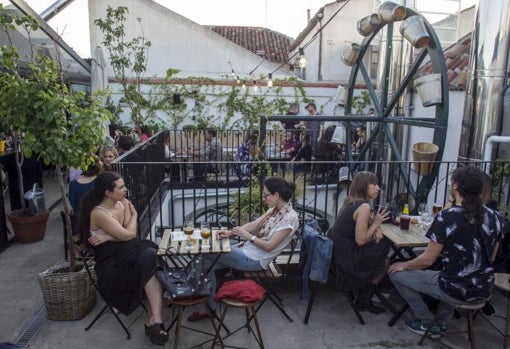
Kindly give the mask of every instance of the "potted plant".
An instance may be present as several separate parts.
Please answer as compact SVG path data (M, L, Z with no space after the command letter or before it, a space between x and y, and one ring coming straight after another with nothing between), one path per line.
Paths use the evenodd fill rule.
M15 135L15 144L17 152L29 156L37 153L46 164L55 164L67 225L67 238L70 248L70 263L53 271L62 275L62 282L69 283L76 271L75 264L76 259L70 219L70 206L66 198L66 191L62 173L62 167L85 167L93 162L93 155L98 145L105 141L107 123L111 115L103 105L104 92L99 92L89 96L84 93L71 93L65 79L65 73L62 67L58 49L54 50L56 58L41 54L31 39L31 33L39 28L38 22L30 16L19 16L14 12L3 8L0 3L0 29L8 40L8 45L1 47L0 68L0 120L9 126ZM28 54L21 56L10 36L17 31L25 30L23 35L28 38ZM50 317L48 299L44 293L49 319ZM52 304L60 308L66 305L53 301ZM20 197L25 192L20 184ZM21 175L21 167L18 161L18 174Z

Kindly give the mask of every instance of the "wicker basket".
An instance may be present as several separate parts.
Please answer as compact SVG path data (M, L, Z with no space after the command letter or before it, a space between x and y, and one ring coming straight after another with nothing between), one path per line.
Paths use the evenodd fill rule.
M96 295L96 290L89 277L83 265L78 265L76 272L69 272L69 262L58 264L49 269L42 272L38 275L38 279L46 306L47 316L48 320L62 320L66 321L73 320L79 320L85 317L92 309L96 304L97 300ZM95 279L94 268L90 268L92 273Z
M414 171L420 175L428 175L432 170L434 166L434 162L436 159L439 147L433 143L423 142L416 143L412 145L413 162L413 167Z

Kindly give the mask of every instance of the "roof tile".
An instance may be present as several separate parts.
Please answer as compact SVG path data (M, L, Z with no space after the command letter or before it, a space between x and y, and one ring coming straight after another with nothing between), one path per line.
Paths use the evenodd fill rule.
M266 28L258 27L230 26L208 26L211 30L256 54L266 53L262 56L270 61L281 63L287 62L290 49L291 38L285 35Z

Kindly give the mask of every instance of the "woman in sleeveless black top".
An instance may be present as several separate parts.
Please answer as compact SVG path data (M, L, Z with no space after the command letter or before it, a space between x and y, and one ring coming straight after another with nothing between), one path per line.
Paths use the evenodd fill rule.
M389 212L379 210L373 215L368 201L377 198L380 189L377 178L372 172L359 172L355 177L350 187L349 194L344 203L335 222L328 235L334 242L332 267L337 275L341 274L346 285L351 290L361 290L356 304L360 310L368 310L375 313L383 313L384 309L373 305L371 299L375 291L375 286L383 279L388 264L387 257L389 250L389 241L385 239L379 228L380 224L389 218Z

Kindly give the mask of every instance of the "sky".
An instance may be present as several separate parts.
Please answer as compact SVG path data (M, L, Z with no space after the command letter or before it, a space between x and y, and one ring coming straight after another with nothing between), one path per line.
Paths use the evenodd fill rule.
M312 17L319 8L333 0L154 0L166 7L202 25L233 25L266 27L282 33L294 38L306 27L307 17L307 9L311 9ZM88 16L83 15L87 10L87 0L76 0L49 23L81 57L90 57L88 26ZM57 0L25 0L39 14Z
M266 27L294 38L306 27L307 19L307 9L310 9L312 17L323 5L333 2L333 0L155 0L155 1L201 25L234 25ZM88 16L84 15L87 11L87 0L76 0L49 23L78 54L85 58L90 57L88 25ZM36 12L40 13L58 0L25 0ZM438 0L415 0L419 6L436 5ZM461 0L461 7L465 8L474 4L477 0Z

